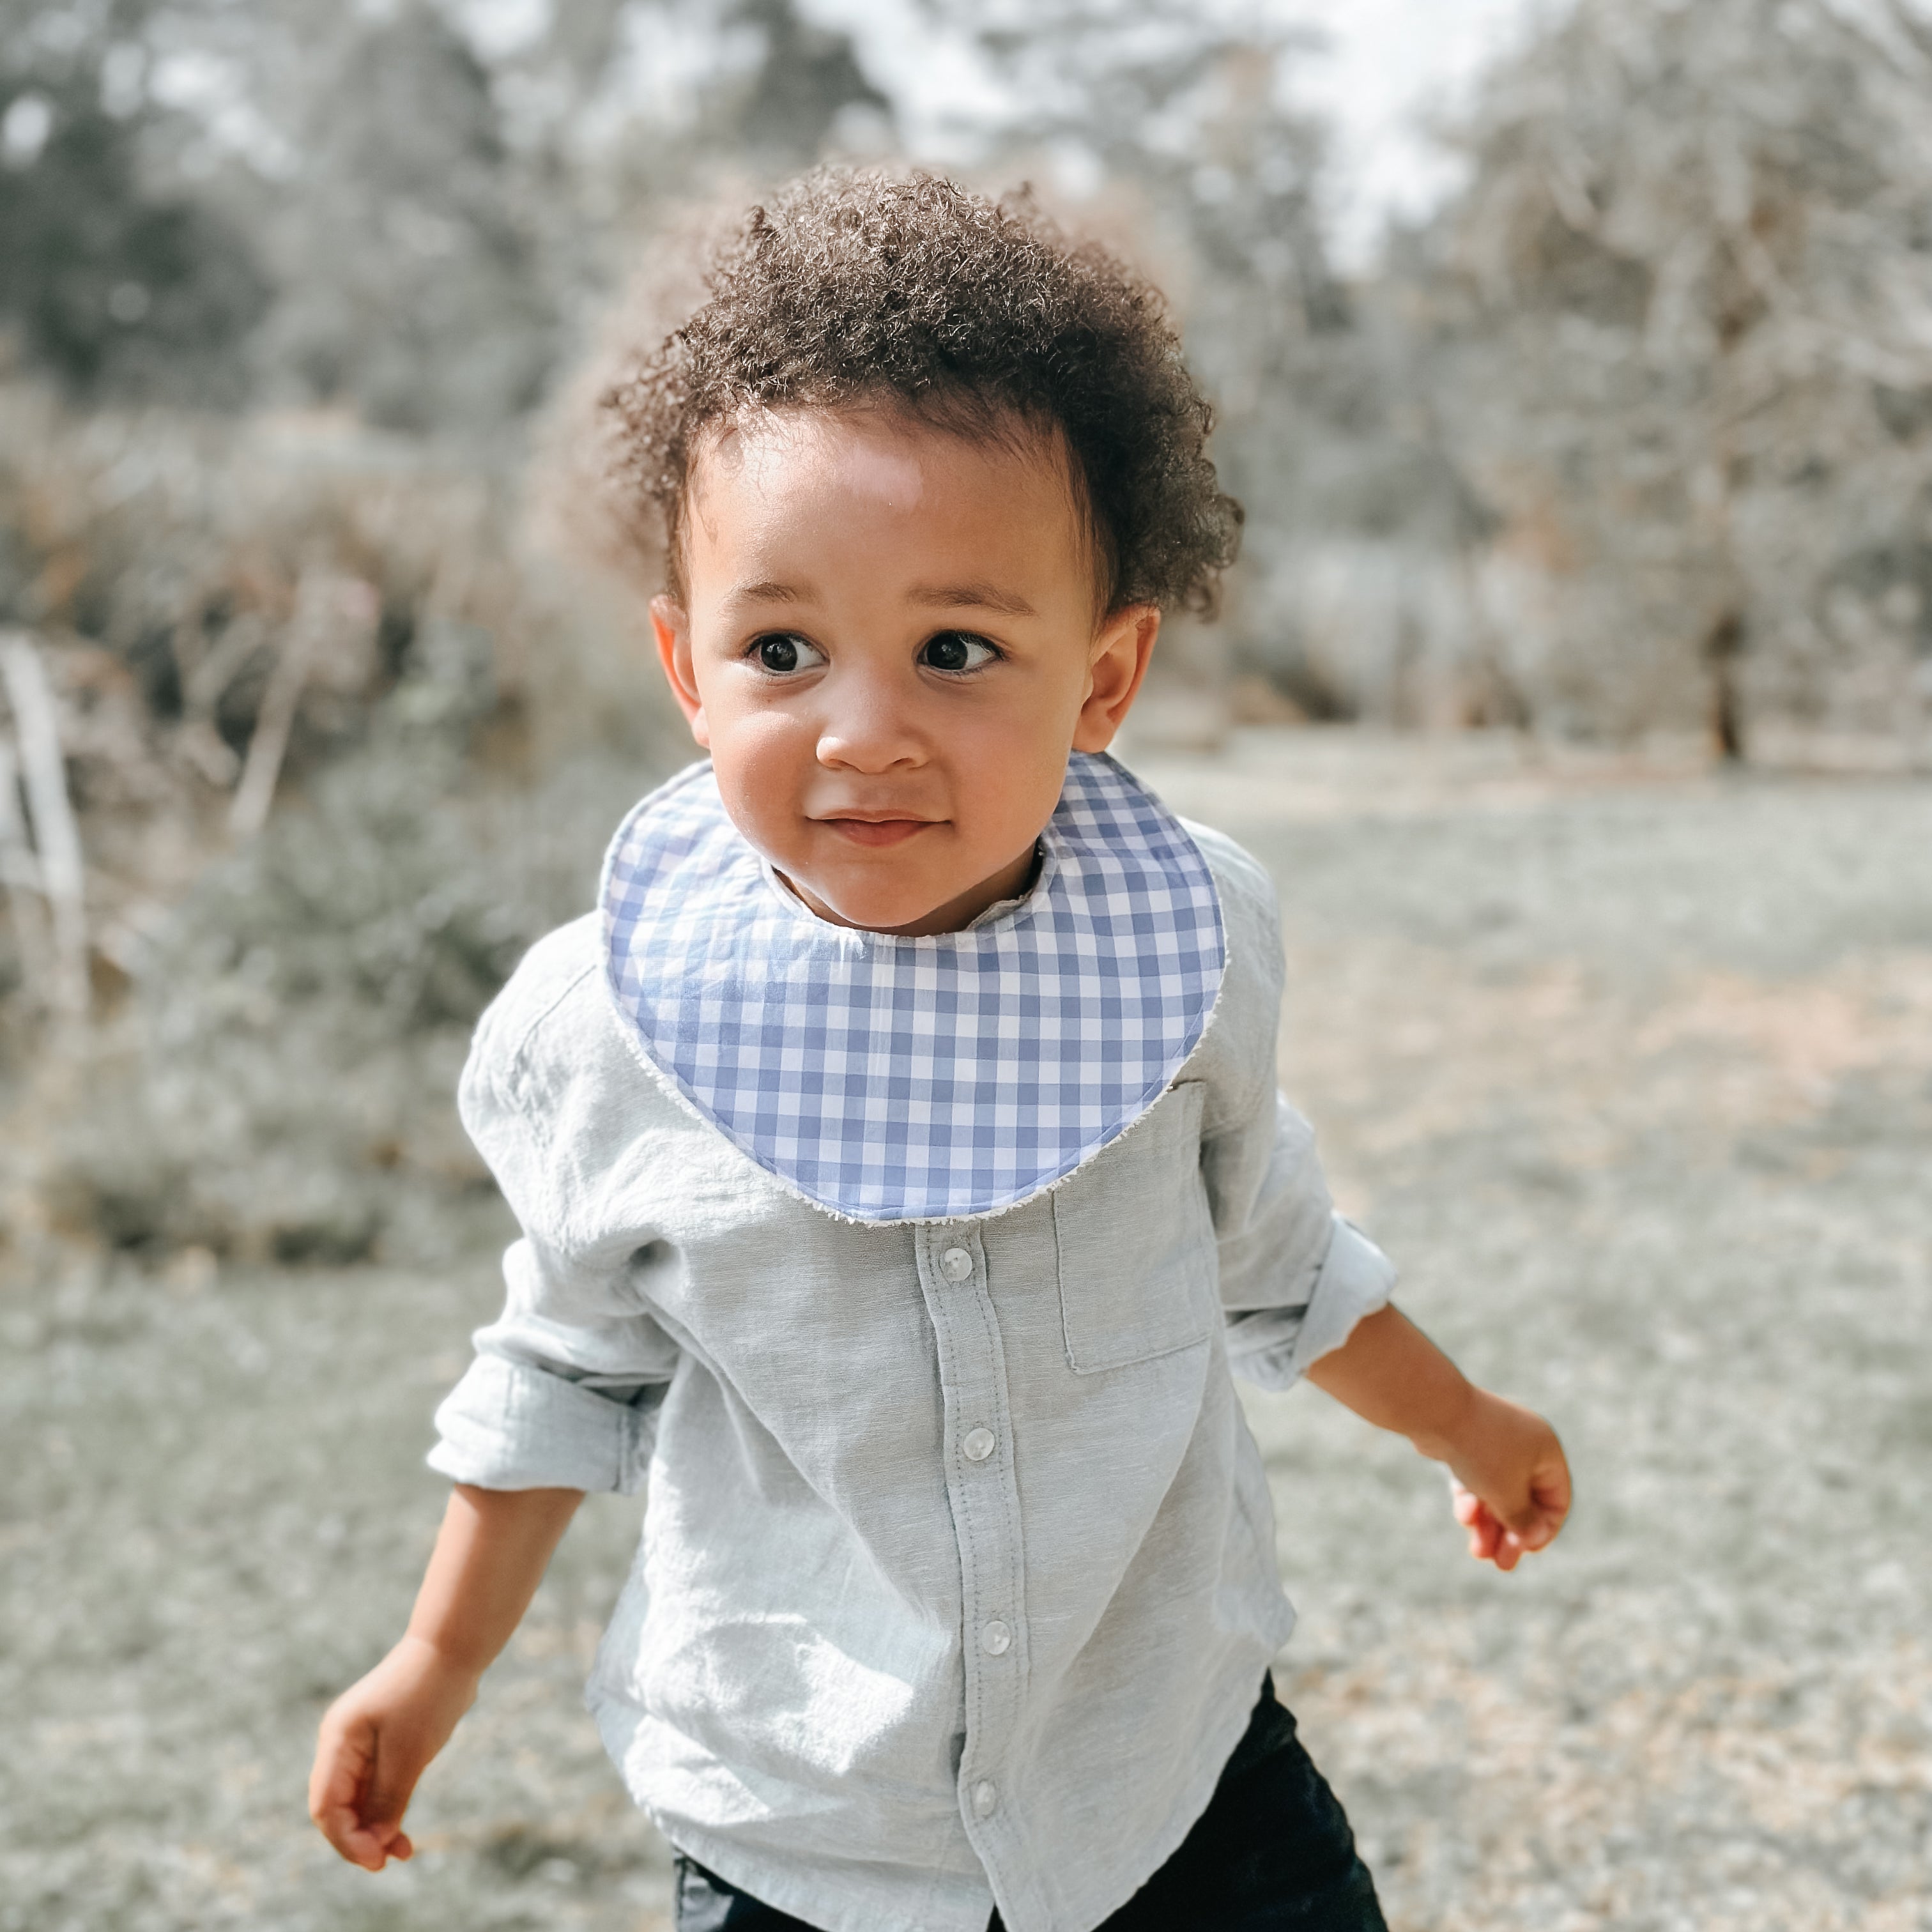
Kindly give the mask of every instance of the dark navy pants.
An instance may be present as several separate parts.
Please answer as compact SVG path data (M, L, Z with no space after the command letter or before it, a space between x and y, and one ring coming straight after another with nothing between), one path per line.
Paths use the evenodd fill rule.
M1342 1808L1299 1742L1292 1715L1278 1702L1267 1676L1247 1731L1227 1762L1208 1808L1176 1852L1120 1910L1108 1918L1099 1932L1388 1932L1369 1871L1358 1857ZM676 1932L812 1932L803 1922L734 1889L690 1859L678 1862ZM988 1932L1001 1932L997 1913Z

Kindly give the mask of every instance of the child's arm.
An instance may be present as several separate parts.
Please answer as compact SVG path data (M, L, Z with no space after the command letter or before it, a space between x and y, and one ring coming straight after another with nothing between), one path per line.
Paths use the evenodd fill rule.
M1571 1491L1568 1462L1554 1430L1539 1414L1473 1385L1426 1336L1391 1305L1361 1318L1342 1346L1317 1358L1306 1370L1306 1378L1373 1424L1407 1436L1420 1454L1448 1465L1454 1480L1455 1514L1470 1533L1470 1553L1508 1571L1525 1552L1545 1547L1558 1533L1570 1508Z
M402 1816L418 1778L474 1699L478 1680L512 1634L584 1492L558 1487L500 1492L458 1484L454 1490L404 1636L384 1659L331 1706L321 1725L309 1792L310 1816L344 1858L376 1871L390 1858L408 1859L414 1848L401 1828Z

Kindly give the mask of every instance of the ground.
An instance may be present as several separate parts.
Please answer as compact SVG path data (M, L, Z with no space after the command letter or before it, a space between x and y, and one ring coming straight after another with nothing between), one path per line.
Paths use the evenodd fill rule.
M1546 1409L1569 1445L1579 1502L1560 1545L1510 1577L1464 1557L1439 1472L1306 1389L1249 1404L1276 1480L1282 1569L1303 1616L1277 1678L1355 1822L1397 1932L1924 1932L1932 1927L1932 786L1897 778L1717 777L1682 762L1545 755L1484 739L1430 746L1339 733L1250 733L1226 758L1149 768L1177 805L1242 837L1281 883L1289 964L1282 1078L1317 1126L1340 1199L1402 1262L1403 1304L1480 1378ZM320 1711L400 1630L443 1492L421 1463L430 1410L497 1293L487 1253L433 1274L88 1269L0 1292L0 1932L662 1932L666 1857L625 1800L578 1700L581 1676L634 1539L635 1504L591 1498L520 1634L416 1801L418 1858L376 1878L339 1864L305 1822L302 1786Z

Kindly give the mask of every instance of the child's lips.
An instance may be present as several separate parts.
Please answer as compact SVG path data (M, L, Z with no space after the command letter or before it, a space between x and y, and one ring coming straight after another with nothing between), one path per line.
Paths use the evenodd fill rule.
M938 822L911 818L855 818L830 815L817 820L858 845L870 848L890 847L902 842L930 828Z

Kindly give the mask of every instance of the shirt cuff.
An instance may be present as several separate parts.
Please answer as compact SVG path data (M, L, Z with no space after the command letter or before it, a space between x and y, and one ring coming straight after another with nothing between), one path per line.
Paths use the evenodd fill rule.
M655 1434L656 1400L643 1407L534 1366L492 1354L479 1355L437 1409L434 1420L440 1439L426 1457L430 1466L458 1482L503 1491L552 1487L631 1494L642 1486ZM650 1392L661 1400L661 1386Z
M1231 1365L1243 1378L1264 1388L1279 1390L1292 1386L1316 1360L1343 1345L1359 1320L1388 1304L1396 1276L1394 1265L1378 1246L1351 1222L1338 1214L1334 1216L1330 1240L1306 1304L1300 1306L1264 1310L1239 1317L1230 1324L1228 1343Z

